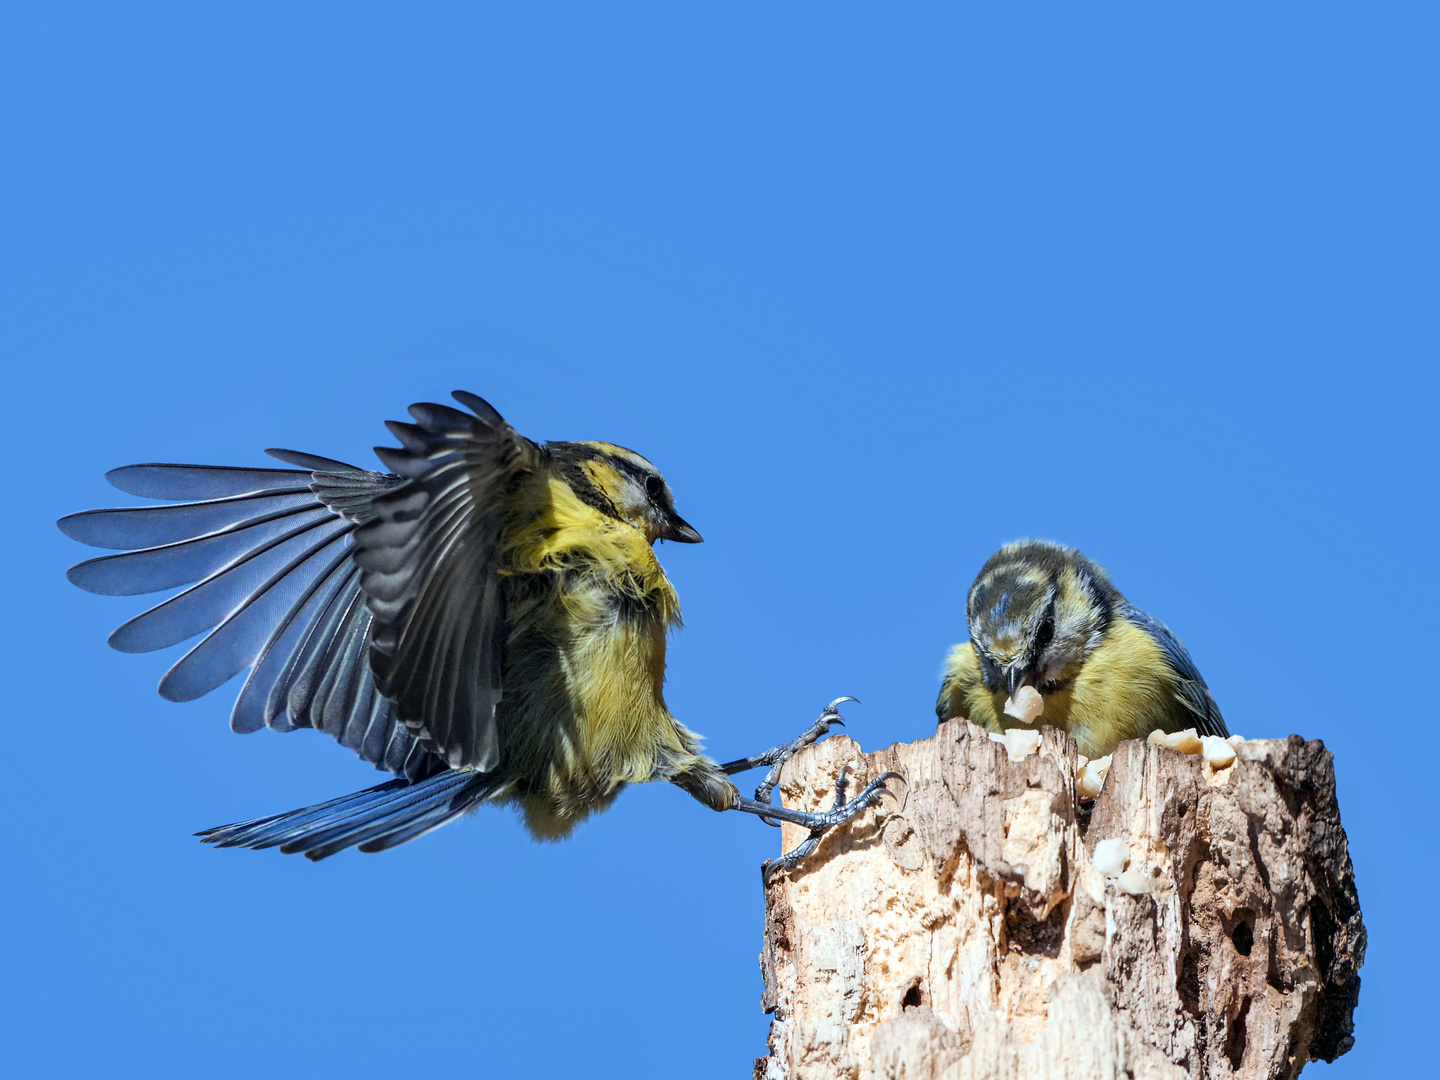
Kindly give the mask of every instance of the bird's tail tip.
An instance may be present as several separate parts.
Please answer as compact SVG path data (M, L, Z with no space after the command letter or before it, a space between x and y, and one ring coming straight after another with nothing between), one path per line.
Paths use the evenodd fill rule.
M478 805L502 795L504 786L491 775L467 770L446 770L419 781L398 779L333 800L284 813L203 830L195 834L203 843L221 847L269 848L278 846L283 854L303 854L314 862L354 846L367 853L387 850L450 822Z

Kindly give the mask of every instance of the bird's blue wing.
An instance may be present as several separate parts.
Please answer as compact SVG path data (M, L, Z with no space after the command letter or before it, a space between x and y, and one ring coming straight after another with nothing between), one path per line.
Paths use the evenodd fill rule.
M374 498L372 516L357 528L355 561L361 570L360 583L374 619L371 660L381 692L396 703L399 718L443 753L450 767L489 771L501 758L496 710L502 695L506 599L497 565L508 496L540 460L540 449L519 434L484 400L459 390L453 396L471 411L426 402L410 406L416 424L392 422L387 425L403 447L375 449L381 460L407 482Z
M1177 680L1178 697L1195 718L1197 734L1228 737L1229 733L1218 706L1190 655L1178 638L1161 622L1148 613L1127 602L1120 605L1117 612L1120 616L1146 632L1160 645Z
M398 485L400 479L311 455L277 450L274 455L303 469L260 469L160 464L128 466L106 474L116 488L143 497L182 501L161 505L89 511L62 518L58 526L72 539L121 551L73 566L68 579L87 591L111 595L134 595L190 586L121 626L109 640L120 651L148 652L205 634L161 679L160 694L173 701L191 700L206 694L246 668L252 668L231 715L235 731L310 727L326 732L378 767L415 778L440 769L439 759L394 717L392 704L377 692L368 662L369 615L360 592L352 534L375 496Z

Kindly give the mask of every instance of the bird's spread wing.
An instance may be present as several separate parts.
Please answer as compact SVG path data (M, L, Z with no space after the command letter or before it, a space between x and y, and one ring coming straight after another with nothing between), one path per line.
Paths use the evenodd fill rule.
M374 499L373 518L357 528L355 560L361 571L360 583L375 619L371 636L371 661L381 692L396 703L401 719L442 753L451 767L489 770L500 758L495 713L501 695L505 610L497 563L508 497L540 460L541 450L519 435L483 399L457 391L456 396L474 415L443 405L421 403L410 408L415 424L389 423L402 449L376 448L383 462L408 482Z
M112 595L135 595L190 586L121 626L110 638L111 645L125 652L148 652L205 634L161 679L160 694L173 701L200 698L247 667L252 668L231 716L236 731L311 727L327 732L378 767L416 779L442 767L435 755L394 717L392 705L377 693L365 654L370 620L359 589L359 572L351 560L353 532L375 495L400 485L399 479L312 455L276 450L273 455L301 469L259 469L161 464L127 466L107 474L112 484L131 495L179 502L163 505L89 511L62 518L60 528L75 540L122 552L86 561L69 570L69 580L88 591Z
M1171 668L1176 674L1181 703L1193 714L1198 734L1228 737L1229 733L1218 706L1188 651L1166 626L1148 613L1126 602L1118 609L1121 616L1150 635L1161 647Z

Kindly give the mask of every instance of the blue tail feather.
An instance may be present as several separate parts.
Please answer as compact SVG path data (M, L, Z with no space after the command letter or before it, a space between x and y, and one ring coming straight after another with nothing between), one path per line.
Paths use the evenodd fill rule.
M504 794L504 784L492 775L465 770L445 770L420 781L395 780L333 800L285 813L197 832L203 842L222 847L268 848L279 845L284 854L302 853L317 861L352 846L369 853L394 847L461 816L475 806Z

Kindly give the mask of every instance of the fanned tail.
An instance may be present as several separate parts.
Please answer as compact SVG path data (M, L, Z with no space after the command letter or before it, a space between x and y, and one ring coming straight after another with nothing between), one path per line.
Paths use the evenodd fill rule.
M493 775L467 770L446 770L416 782L400 779L330 801L285 813L197 832L202 842L224 847L270 848L278 845L283 854L303 853L314 862L353 846L368 854L393 848L460 817L475 806L504 795L505 784Z

